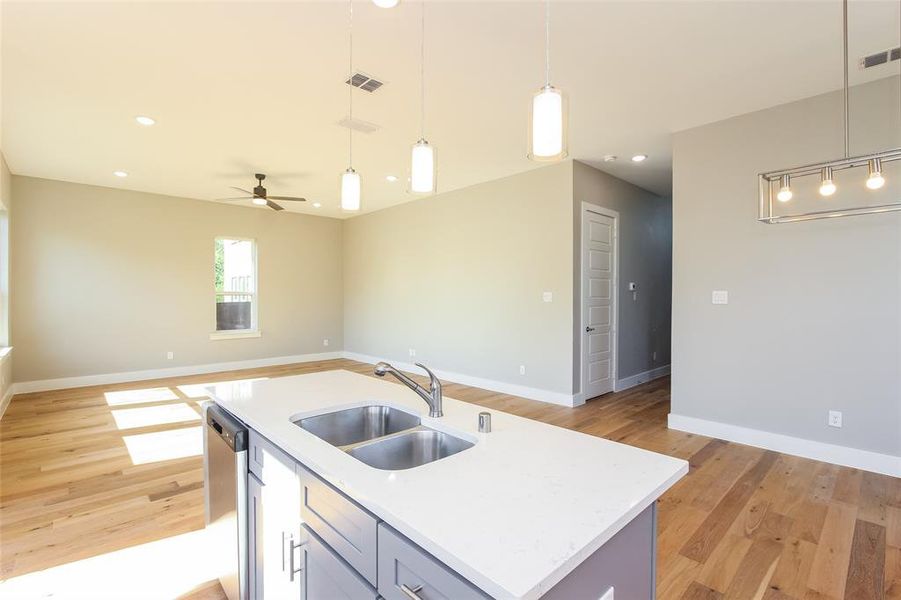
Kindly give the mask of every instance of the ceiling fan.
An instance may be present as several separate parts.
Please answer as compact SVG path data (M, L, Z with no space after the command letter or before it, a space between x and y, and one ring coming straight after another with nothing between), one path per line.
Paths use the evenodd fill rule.
M269 196L265 187L261 184L267 175L258 173L254 175L258 181L257 186L253 188L252 192L239 187L229 186L233 189L245 194L245 196L230 198L223 198L222 201L230 201L251 200L255 205L266 206L278 212L285 209L273 200L286 201L297 201L301 202L306 201L306 198L285 196Z

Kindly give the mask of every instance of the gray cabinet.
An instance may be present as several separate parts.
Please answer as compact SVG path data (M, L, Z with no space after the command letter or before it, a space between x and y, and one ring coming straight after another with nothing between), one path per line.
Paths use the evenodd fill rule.
M300 482L300 513L304 523L351 566L373 585L377 585L377 533L378 519L373 515L330 486L304 467L298 463L297 470Z
M330 549L314 534L308 531L303 549L301 575L303 582L301 600L376 600L378 593L369 583Z
M298 575L301 558L301 540L299 500L299 486L295 472L294 460L252 430L249 437L249 495L248 504L249 520L249 581L252 598L256 600L273 599L298 599L301 592L301 579Z
M413 598L420 598L424 600L483 600L491 597L482 592L439 561L388 526L383 523L378 526L378 591L387 600L409 600Z

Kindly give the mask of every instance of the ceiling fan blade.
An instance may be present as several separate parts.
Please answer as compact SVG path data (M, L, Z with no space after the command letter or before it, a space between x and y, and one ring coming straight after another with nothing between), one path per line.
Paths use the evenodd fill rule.
M299 197L279 196L268 196L268 198L273 199L275 199L285 201L302 201L300 202L306 201L306 198Z
M253 197L254 193L250 191L237 187L233 186L229 186L231 190L232 189L238 191L251 197Z
M276 203L271 201L267 199L267 205L272 209L276 211L280 211L284 210L284 208Z

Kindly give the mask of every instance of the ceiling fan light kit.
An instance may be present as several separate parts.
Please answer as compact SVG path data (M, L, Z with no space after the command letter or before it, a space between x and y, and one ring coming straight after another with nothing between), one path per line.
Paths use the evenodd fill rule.
M278 211L285 210L282 206L273 201L273 200L304 202L306 198L287 196L269 196L267 190L263 185L266 175L261 173L258 173L253 176L257 179L257 185L250 191L237 187L232 186L232 189L241 192L244 196L232 198L225 198L220 200L227 201L242 201L251 200L252 203L259 206L267 206L273 210Z
M758 220L765 223L773 224L805 221L830 218L901 211L901 200L885 203L843 207L833 206L820 210L781 214L776 209L775 200L785 207L795 196L791 187L792 179L820 176L819 195L823 201L830 199L838 190L834 176L835 172L850 170L861 173L867 168L867 178L861 177L863 187L872 192L882 189L886 181L883 170L883 164L901 160L901 148L897 148L859 156L850 156L849 80L848 71L848 0L843 0L843 71L844 77L843 94L844 158L774 171L759 173Z

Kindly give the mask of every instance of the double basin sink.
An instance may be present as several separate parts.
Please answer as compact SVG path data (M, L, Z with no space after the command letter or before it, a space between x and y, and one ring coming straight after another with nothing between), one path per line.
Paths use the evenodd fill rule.
M422 425L419 416L391 407L380 405L366 405L293 420L294 424L346 452L358 460L377 469L390 470L400 470L409 469L442 459L472 447L474 443Z

